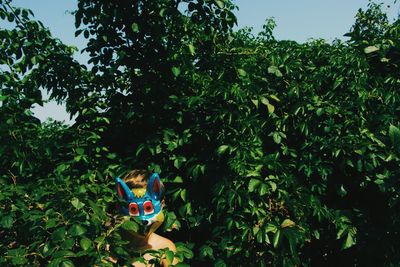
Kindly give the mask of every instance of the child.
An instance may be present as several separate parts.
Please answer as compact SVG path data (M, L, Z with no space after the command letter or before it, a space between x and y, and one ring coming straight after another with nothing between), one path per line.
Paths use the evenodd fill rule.
M148 249L157 250L168 248L170 250L175 252L176 248L174 243L168 239L156 234L155 230L163 223L164 217L162 210L164 206L164 187L157 173L151 173L145 170L133 170L122 179L116 177L117 192L118 196L127 202L126 206L121 207L121 212L126 215L137 217L141 222L140 229L136 232L126 232L125 238L130 242L130 246L137 251L142 252ZM177 263L175 258L173 263L162 260L162 266L166 266ZM149 266L137 261L132 264L137 267L142 266ZM148 254L144 254L143 258L148 261L153 257ZM117 262L113 258L112 262Z

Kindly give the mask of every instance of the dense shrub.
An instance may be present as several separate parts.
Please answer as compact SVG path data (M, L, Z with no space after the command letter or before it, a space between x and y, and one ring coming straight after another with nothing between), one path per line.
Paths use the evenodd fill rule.
M34 21L30 11L12 7L9 0L0 0L0 16L16 26L11 29L0 29L1 90L0 123L0 203L1 265L45 265L56 266L107 265L108 244L121 259L133 254L120 237L120 229L136 229L136 223L115 214L114 177L134 167L146 167L160 172L167 187L167 215L162 232L179 244L177 256L191 266L297 266L344 265L355 266L399 265L400 260L396 249L399 245L399 157L400 153L399 106L399 22L389 23L377 4L359 12L346 41L313 40L303 44L290 41L276 41L273 36L274 21L267 19L263 31L255 37L248 29L232 31L236 19L232 13L234 6L228 1L103 1L80 0L75 14L77 33L88 39L91 69L72 60L73 49L52 38L41 23ZM64 102L70 114L78 117L71 127L51 121L42 124L29 112L33 104L42 102L40 88L45 88L55 100ZM160 257L172 257L168 252L161 252Z

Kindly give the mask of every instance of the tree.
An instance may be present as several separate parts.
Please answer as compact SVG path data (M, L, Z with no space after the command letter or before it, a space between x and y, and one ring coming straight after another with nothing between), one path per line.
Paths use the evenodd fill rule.
M148 167L161 173L168 190L166 219L163 232L178 243L177 257L194 265L240 266L357 265L397 265L400 260L396 252L398 246L399 138L398 48L398 22L389 23L377 4L358 13L348 41L336 40L332 43L316 40L301 44L291 41L278 41L273 38L274 21L267 20L262 32L254 37L249 29L234 31L234 5L228 1L103 1L81 0L75 13L77 33L87 37L91 68L72 61L72 49L53 39L40 23L34 21L28 10L13 8L8 0L0 3L0 18L16 22L13 30L3 29L0 52L5 55L0 75L1 93L1 157L0 231L3 237L0 263L7 265L104 265L109 254L106 244L111 244L118 258L127 260L133 253L121 238L120 229L136 230L136 222L115 214L114 177L133 167ZM65 102L71 115L77 115L76 123L69 127L56 122L40 124L30 113L31 104L42 102L39 87L47 88L53 99ZM158 257L171 257L170 252L160 251Z

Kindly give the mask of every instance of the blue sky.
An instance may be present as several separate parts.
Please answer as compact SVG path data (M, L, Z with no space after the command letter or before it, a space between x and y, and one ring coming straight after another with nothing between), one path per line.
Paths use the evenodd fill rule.
M350 29L354 22L356 13L359 8L366 9L368 5L369 0L279 0L239 0L235 1L239 8L237 15L239 27L248 26L252 26L258 33L266 18L273 16L277 24L275 35L276 39L280 40L285 39L300 42L304 42L311 38L322 38L331 41L336 38L341 38ZM384 7L391 20L397 18L400 6L399 3L394 4L393 0L387 1L372 1L378 3L384 3ZM386 7L390 4L390 8Z
M236 0L232 1L239 7L236 13L239 28L247 26L253 27L255 32L260 31L266 18L273 17L277 24L274 36L279 40L285 39L292 40L299 42L305 42L311 38L321 38L331 41L336 38L343 38L343 34L347 33L354 22L354 17L360 7L366 10L369 0L363 0L245 0ZM14 0L14 5L29 8L34 12L36 18L44 23L50 30L53 35L67 44L76 46L80 49L84 48L85 44L85 39L81 36L77 38L74 35L74 18L69 12L75 10L77 1L75 0ZM35 107L33 110L34 114L43 121L48 117L64 121L71 123L64 107L56 105L53 101L41 107ZM373 1L379 3L383 3L390 20L396 19L400 10L400 3L393 0L386 0L384 1ZM75 58L83 64L88 60L87 56L77 53Z

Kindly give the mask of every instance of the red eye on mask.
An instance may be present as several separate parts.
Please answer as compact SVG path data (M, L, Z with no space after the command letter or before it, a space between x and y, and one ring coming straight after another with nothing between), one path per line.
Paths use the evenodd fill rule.
M154 213L154 207L151 201L145 201L143 205L144 213L146 215L148 215Z
M132 216L139 216L139 208L137 204L135 203L130 203L129 206L129 214Z

